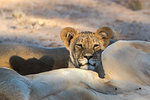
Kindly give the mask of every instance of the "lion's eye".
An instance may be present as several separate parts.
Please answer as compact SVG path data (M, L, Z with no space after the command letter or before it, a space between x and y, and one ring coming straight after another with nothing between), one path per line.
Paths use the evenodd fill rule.
M102 37L103 40L107 38L106 37Z
M75 45L79 48L82 48L82 44L77 44Z
M106 37L102 37L103 40L109 39Z
M99 46L99 44L94 44L94 48L98 48Z

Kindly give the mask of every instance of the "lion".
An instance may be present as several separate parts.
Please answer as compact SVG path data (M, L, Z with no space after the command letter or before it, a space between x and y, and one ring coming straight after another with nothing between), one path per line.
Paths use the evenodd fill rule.
M36 45L31 45L15 43L0 43L0 64L1 66L6 67L12 69L16 71L20 74L22 75L35 74L42 72L49 71L55 69L66 68L69 66L71 66L71 62L68 66L69 54L68 50L64 47L50 48L52 47L44 47ZM98 51L94 53L96 55L98 52L97 58L101 59L101 51ZM105 42L104 46L105 48L108 44L109 40L107 41L100 42L102 43ZM94 64L101 65L101 60ZM105 40L106 40L104 36L105 34L104 33L102 34L104 41ZM99 68L103 71L103 68L101 67L96 67ZM94 68L95 67L91 66L90 69ZM94 69L98 71L100 69ZM96 58L96 56L92 56L95 57L93 60ZM102 75L100 76L103 76L103 73L101 73ZM93 62L91 58L90 63L91 61ZM83 66L81 67L85 67L87 66ZM61 30L64 31L64 30L65 29ZM98 34L97 36L99 36ZM110 38L109 36L108 38Z
M54 48L48 47L44 47L36 45L28 45L16 43L0 43L0 65L1 65L0 67L4 67L15 70L16 71L20 74L22 75L35 74L42 72L49 71L54 69L67 68L68 64L69 54L65 47L60 47Z
M101 53L108 45L112 37L113 32L111 28L107 27L103 27L96 30L96 32L84 31L86 32L76 32L78 31L71 27L65 27L61 32L61 38L64 43L64 44L66 48L69 52L70 56L68 67L75 68L79 68L88 70L92 70L98 73L100 77L104 78L104 73L101 62Z
M106 75L105 74L105 78L109 78L111 79L125 81L141 84L148 85L150 86L150 60L149 62L150 56L150 42L138 40L119 40L105 49L103 53L101 54L102 58L101 58L103 63L103 67Z
M93 71L89 70L85 70L77 68L71 68L59 69L51 71L31 75L23 76L12 70L4 68L0 68L0 100L71 100L122 100L130 100L130 99L134 100L138 97L143 100L149 100L149 96L150 92L149 93L150 87L149 89L146 85L145 87L138 84L132 83L130 83L127 81L110 80L104 79L99 78L97 73Z

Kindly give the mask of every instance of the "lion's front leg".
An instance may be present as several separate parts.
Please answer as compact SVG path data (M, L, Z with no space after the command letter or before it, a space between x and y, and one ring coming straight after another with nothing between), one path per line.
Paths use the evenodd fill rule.
M72 64L70 60L68 63L68 68L76 68L76 67L73 63Z

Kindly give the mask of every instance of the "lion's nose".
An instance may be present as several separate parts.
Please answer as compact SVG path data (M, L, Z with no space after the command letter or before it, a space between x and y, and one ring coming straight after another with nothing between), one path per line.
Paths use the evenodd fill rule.
M94 56L90 54L86 54L84 57L88 59L88 60Z

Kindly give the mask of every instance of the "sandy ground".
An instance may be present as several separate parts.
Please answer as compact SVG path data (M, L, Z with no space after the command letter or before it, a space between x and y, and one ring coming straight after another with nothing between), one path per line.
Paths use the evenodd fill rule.
M60 31L65 27L73 27L79 31L96 31L100 27L104 26L108 26L115 30L114 39L118 40L119 39L136 39L150 41L150 0L141 0L143 4L143 9L141 10L135 11L126 7L124 3L118 1L120 0L0 0L0 42L14 42L28 44L35 44L48 47L53 47L64 46L60 38Z

